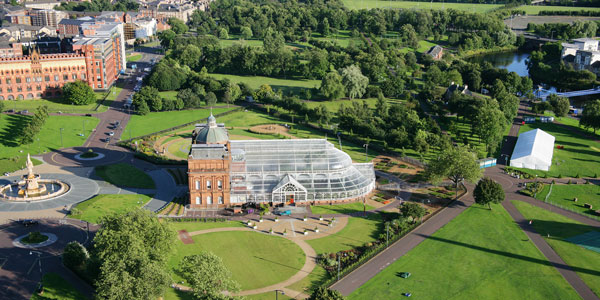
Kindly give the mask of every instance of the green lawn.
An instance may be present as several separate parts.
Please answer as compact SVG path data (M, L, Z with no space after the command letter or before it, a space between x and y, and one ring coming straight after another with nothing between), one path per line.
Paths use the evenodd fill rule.
M503 5L489 4L456 3L432 2L397 1L388 1L366 0L342 0L345 6L351 9L362 9L385 8L421 9L451 9L475 12L483 13L491 11L493 9L501 7Z
M546 174L551 177L556 177L560 174L564 177L574 177L579 174L582 177L591 177L600 172L600 143L594 141L586 138L557 124L547 123L535 123L521 126L520 133L539 128L556 137L554 153L552 160L553 163L549 172L536 170L523 169L523 171L540 176ZM563 145L565 149L556 149L556 145ZM575 131L578 128L572 127Z
M245 227L242 221L227 221L225 222L171 222L171 228L177 231L180 230L185 230L191 232L203 230L216 228L233 227Z
M219 79L227 78L236 83L244 82L254 89L258 89L261 85L266 84L270 85L273 90L281 90L286 95L291 92L303 98L304 98L303 92L305 89L320 88L321 80L295 79L283 79L270 77L256 76L245 76L231 75L211 73L210 76ZM314 97L319 95L313 95Z
M126 57L128 63L129 62L135 62L141 59L142 58L142 54L133 54L131 55L130 55Z
M592 128L587 128L579 127L579 120L577 119L572 118L568 117L555 117L555 121L556 121L565 125L570 125L568 126L576 127L580 130L587 133L588 135L592 136L597 139L600 139L600 134L594 132ZM547 112L543 115L549 115L554 116L554 114L550 112Z
M518 201L513 201L514 205L516 206L526 219L533 220L533 225L536 231L543 236L546 241L568 265L572 267L582 279L592 290L597 296L600 296L600 253L589 250L563 239L599 229L586 225L582 224L558 214L536 207L524 202ZM551 238L546 238L549 233Z
M312 290L320 286L323 282L329 278L326 270L321 267L322 266L317 265L309 275L301 280L287 287L293 290L303 292L306 294L310 294Z
M329 205L323 205L311 206L311 210L313 214L349 214L359 212L363 212L363 202L354 202L352 203L343 204ZM373 209L373 207L369 205L365 205L367 211Z
M416 52L423 53L427 52L429 49L438 44L425 40L419 40L419 45L417 49L416 48ZM401 52L406 53L410 51L413 51L414 49L406 47L400 50Z
M151 189L155 188L155 183L149 175L130 164L122 163L115 164L96 167L95 172L96 174L106 181L117 186L139 188L146 188Z
M45 273L42 279L42 282L44 290L43 295L39 295L34 293L30 299L33 300L82 300L87 298L74 288L72 285L59 275L55 273Z
M350 217L348 220L348 224L340 231L334 234L321 238L306 241L311 245L317 254L336 252L343 250L348 250L353 248L362 246L366 243L375 241L383 228L381 216L377 214L370 214L367 218L357 217Z
M210 115L210 109L198 109L196 110L168 111L164 112L152 112L145 116L137 115L133 115L124 130L123 138L135 137L149 134L183 124L204 119ZM215 108L212 110L214 115L234 109L233 107L231 108Z
M191 141L187 139L177 141L170 144L167 150L172 154L182 159L187 159L190 147L191 147Z
M273 290L272 292L268 292L260 294L251 295L245 296L245 300L271 300L275 299L275 293ZM293 299L287 295L282 295L280 292L277 296L277 300L278 299L284 300Z
M253 289L268 286L287 279L300 270L305 262L305 257L300 247L289 240L276 236L253 232L231 231L227 232L217 232L193 236L194 244L184 245L181 241L177 241L175 254L170 258L169 262L174 274L174 280L181 282L181 278L176 269L183 256L192 255L204 251L210 251L222 258L225 265L232 272L232 278L238 282L243 290Z
M74 215L70 215L71 218L78 219L97 224L100 220L101 217L114 213L122 213L144 206L151 198L151 196L139 194L135 195L115 194L105 194L103 195L98 195L86 201L79 203L74 207L82 213Z
M501 205L493 205L493 210L474 206L469 208L405 255L393 263L351 294L347 299L402 299L401 293L408 292L420 299L579 299L578 295L554 267L550 264L508 214ZM397 275L401 272L409 272L413 275L407 279L402 279Z
M32 144L26 145L18 145L17 141L19 129L22 128L30 117L21 115L11 115L0 115L0 173L10 172L24 167L24 162L28 152L32 155L41 154L61 148L80 146L84 143L93 128L95 128L99 121L96 117L63 116L49 116L46 122ZM82 131L85 124L85 137L78 136ZM64 128L62 132L62 147L61 144L61 132L60 128Z
M579 185L553 185L551 194L548 198L547 202L579 213L594 218L598 218L594 211L595 210L600 209L600 186L593 184L581 184ZM537 196L538 200L544 201L550 189L547 184L542 191ZM584 208L584 203L592 204L593 210ZM578 202L572 201L576 197L578 198Z
M162 98L171 100L175 100L177 96L178 91L160 91L159 94Z
M520 6L514 9L520 10L524 10L525 11L527 15L536 15L541 11L545 10L546 11L579 11L583 10L590 11L600 11L600 8L596 7L583 7L561 6L549 6L529 5L523 5L525 6Z

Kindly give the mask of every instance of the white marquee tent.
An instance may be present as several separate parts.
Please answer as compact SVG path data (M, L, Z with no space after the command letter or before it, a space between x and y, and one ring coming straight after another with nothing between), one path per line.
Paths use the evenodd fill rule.
M547 133L540 129L534 129L520 134L512 154L510 161L510 166L524 168L548 171L551 167L554 147L555 137Z

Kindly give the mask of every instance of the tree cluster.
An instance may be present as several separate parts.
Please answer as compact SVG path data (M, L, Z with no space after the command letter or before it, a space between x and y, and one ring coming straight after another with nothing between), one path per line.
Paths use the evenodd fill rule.
M133 0L118 0L114 1L106 0L93 0L88 2L87 1L77 2L62 2L58 7L57 5L55 9L59 10L70 11L102 12L103 11L121 11L125 12L130 11L137 11L139 8L139 3Z
M20 135L19 136L18 141L20 145L24 145L33 143L35 137L41 130L47 119L49 115L47 106L43 105L38 107L35 112L33 116L28 120L27 124L23 127Z
M598 21L588 21L576 20L573 24L563 23L546 23L542 24L528 23L527 28L528 31L532 31L539 36L561 40L567 40L585 37L593 37L598 35L599 23Z
M558 88L574 90L589 89L595 84L597 78L595 74L587 70L576 70L569 64L565 64L561 59L562 44L558 43L548 43L542 46L541 50L532 52L528 64L529 74L534 81L552 85Z
M79 80L75 81L66 83L62 88L63 98L66 103L76 105L85 105L93 103L96 101L96 95L93 90L86 82Z
M586 128L592 128L595 134L597 129L600 129L600 100L593 100L595 101L590 101L585 104L583 112L580 119L580 125Z
M240 288L239 284L232 279L231 272L225 266L221 258L210 252L203 251L199 254L184 257L179 266L179 271L191 288L195 299L202 300L231 300L241 298L229 295L229 294L239 292ZM227 291L229 293L224 295L223 291Z

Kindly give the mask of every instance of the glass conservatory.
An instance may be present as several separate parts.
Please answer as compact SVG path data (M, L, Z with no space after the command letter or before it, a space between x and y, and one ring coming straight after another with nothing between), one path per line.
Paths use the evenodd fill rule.
M250 202L264 202L299 203L307 201L324 202L343 200L364 196L373 190L375 186L375 177L373 165L369 163L353 163L349 155L335 148L333 144L323 139L286 139L282 140L230 140L231 163L230 176L231 183L230 200L231 204Z

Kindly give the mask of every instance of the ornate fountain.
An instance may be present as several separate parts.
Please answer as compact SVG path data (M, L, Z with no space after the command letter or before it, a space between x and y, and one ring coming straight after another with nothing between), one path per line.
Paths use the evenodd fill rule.
M0 199L11 201L27 201L44 200L56 197L65 193L70 189L68 184L58 180L48 179L41 179L40 175L33 172L33 164L31 161L29 153L28 155L26 165L28 171L27 175L23 175L23 180L14 183L10 183L0 188Z

